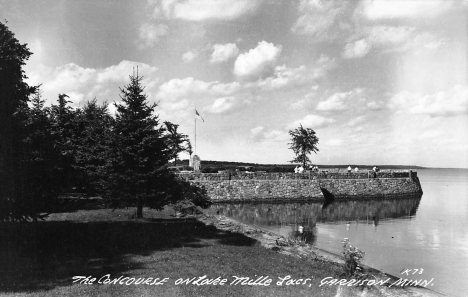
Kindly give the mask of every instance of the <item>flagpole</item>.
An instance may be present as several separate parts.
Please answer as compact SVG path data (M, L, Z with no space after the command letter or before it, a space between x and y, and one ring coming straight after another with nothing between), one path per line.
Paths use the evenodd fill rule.
M196 116L194 118L195 134L195 146L194 155L196 155ZM196 106L195 105L195 111L194 109L196 115Z

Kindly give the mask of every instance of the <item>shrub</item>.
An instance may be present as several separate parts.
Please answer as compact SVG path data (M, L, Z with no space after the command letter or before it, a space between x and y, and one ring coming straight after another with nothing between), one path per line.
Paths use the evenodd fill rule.
M360 263L365 254L364 252L355 247L351 245L348 238L344 238L342 242L343 246L343 253L345 261L344 272L347 277L353 277L360 278L364 276L363 270Z

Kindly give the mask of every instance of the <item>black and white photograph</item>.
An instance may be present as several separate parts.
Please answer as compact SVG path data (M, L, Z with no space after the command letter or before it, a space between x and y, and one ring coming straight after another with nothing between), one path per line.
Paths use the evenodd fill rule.
M361 297L468 296L468 250L468 0L14 0L0 0L0 296L188 296L286 296Z

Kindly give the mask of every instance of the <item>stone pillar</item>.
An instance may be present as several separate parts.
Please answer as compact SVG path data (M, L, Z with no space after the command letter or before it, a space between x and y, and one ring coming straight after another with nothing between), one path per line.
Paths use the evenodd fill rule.
M194 155L192 159L192 163L194 170L194 172L200 172L201 170L201 160L199 156L198 155Z

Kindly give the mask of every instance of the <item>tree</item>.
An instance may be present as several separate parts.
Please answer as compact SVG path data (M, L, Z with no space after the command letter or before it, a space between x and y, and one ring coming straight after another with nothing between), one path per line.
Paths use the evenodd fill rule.
M305 169L306 163L310 163L310 159L306 156L312 152L316 153L319 151L317 147L319 140L315 134L315 131L309 128L303 128L301 124L300 127L294 130L290 130L289 133L291 137L291 143L289 143L290 147L293 151L296 156L296 158L289 162L294 163L302 163L302 165Z
M170 159L174 159L174 165L175 167L177 161L178 155L181 152L185 151L186 149L183 145L183 143L188 141L188 136L180 133L177 130L179 126L179 125L171 123L172 122L165 121L164 124L165 124L167 133L166 132L165 138L170 151Z
M192 160L193 149L191 143L189 139L187 137L186 142L185 152L186 150L189 154L189 160Z
M75 120L75 133L73 145L74 149L74 166L79 176L78 182L81 182L80 186L84 187L88 194L94 194L101 193L104 189L104 181L106 177L106 166L107 154L111 146L111 139L112 127L114 120L109 113L107 103L98 104L95 97L93 100L86 103L83 108L78 110Z
M193 153L193 149L191 143L189 139L187 139L186 142L186 148L185 150L189 153L190 159Z
M108 175L106 188L108 196L125 200L137 205L137 218L143 218L143 205L153 199L157 199L159 193L164 186L164 182L168 173L164 165L169 161L170 151L167 147L164 136L165 129L159 123L158 116L153 114L157 104L150 105L147 101L147 96L143 93L144 89L141 84L142 76L130 76L130 84L120 89L122 104L114 103L117 109L116 117L112 135L112 146L108 153ZM153 201L153 205L158 204Z
M23 124L26 119L23 111L27 109L29 98L35 91L35 87L29 86L25 81L26 77L23 67L32 54L25 44L20 44L13 34L4 23L0 22L0 182L0 221L21 221L33 219L37 219L40 215L42 205L40 197L35 197L36 192L28 188L30 178L33 178L28 171L31 158L27 145L23 142L26 132Z
M23 133L22 158L21 162L22 166L25 170L22 175L22 183L28 189L22 194L31 199L28 204L36 204L36 208L43 210L47 210L52 204L53 199L58 197L60 188L57 184L60 179L60 173L57 169L59 165L60 156L60 152L55 142L57 142L52 132L52 124L49 117L50 110L44 106L40 86L38 86L36 92L29 101L29 106L24 106L17 111L17 115L21 114L23 129Z
M78 173L75 171L75 145L74 143L77 137L76 124L76 119L79 111L74 109L68 104L72 102L67 100L69 96L65 94L59 94L58 97L57 104L53 104L50 108L50 119L52 124L52 128L51 130L54 137L56 146L60 152L57 169L60 173L57 184L60 188L61 191L70 190L76 183Z

